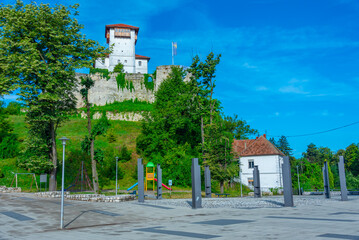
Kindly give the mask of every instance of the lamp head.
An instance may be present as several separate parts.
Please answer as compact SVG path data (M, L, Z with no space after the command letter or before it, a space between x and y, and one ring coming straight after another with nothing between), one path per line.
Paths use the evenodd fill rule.
M58 140L62 141L62 144L65 145L66 145L66 141L71 140L65 137L63 137Z

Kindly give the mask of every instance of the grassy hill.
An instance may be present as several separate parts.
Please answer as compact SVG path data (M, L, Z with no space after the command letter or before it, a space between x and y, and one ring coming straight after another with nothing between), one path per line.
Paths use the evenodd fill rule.
M136 137L140 134L141 126L141 122L131 122L110 120L111 126L108 132L113 136L109 142L109 135L97 137L95 144L95 149L101 149L105 155L105 161L111 165L109 161L113 160L113 168L115 171L115 160L114 156L118 153L119 149L125 145L132 153L132 157L130 161L123 163L120 162L119 165L124 174L123 178L119 183L121 189L125 189L137 182L135 175L137 160L138 156L135 151L136 143ZM67 142L66 149L66 185L70 185L74 180L77 174L82 160L85 161L85 165L89 174L91 171L90 160L81 150L81 142L87 133L87 120L74 116L61 125L57 132L57 139L64 136L71 140ZM27 169L20 169L16 167L16 158L0 160L0 170L4 176L0 180L0 185L10 186L13 177L15 172L27 172ZM23 142L26 137L27 133L24 115L11 115L10 120L14 125L14 131L17 135L21 144L20 148L23 148ZM29 187L30 178L22 177L19 180L19 187L23 186L27 190ZM59 140L57 143L57 149L59 162L62 162L62 145ZM103 185L103 189L114 189L115 183L111 180ZM59 170L58 179L60 183L61 176ZM93 120L93 125L98 121Z
M98 168L100 179L100 186L104 190L115 190L115 180L114 176L115 168L115 156L118 155L120 149L125 145L132 152L130 161L126 162L119 162L121 179L119 181L119 186L120 190L125 190L137 182L137 158L139 157L136 152L136 139L141 131L141 123L115 120L110 120L111 126L106 136L101 136L96 139L95 145L95 149L100 149L103 151L104 161L98 164ZM63 123L57 131L57 139L65 136L71 140L67 142L66 149L66 154L65 187L69 187L74 181L79 172L82 160L91 180L91 166L89 157L81 151L81 142L87 133L87 120L83 119L78 116L72 116L69 120ZM5 185L9 187L14 177L14 173L24 173L29 172L25 169L21 169L16 166L16 158L10 159L0 159L0 186ZM27 135L27 129L24 115L11 115L10 120L13 124L22 148L25 147L23 143ZM184 197L191 198L190 188L184 188L180 186L172 186L177 193L172 193L171 197L179 198ZM30 191L31 177L27 175L23 175L18 178L18 186L26 191ZM231 187L225 184L225 192L231 194L231 196L236 196L240 195L238 183ZM62 144L58 139L57 144L57 148L59 164L62 162ZM219 192L219 185L216 181L212 181L212 192ZM61 164L57 177L59 190L61 187ZM101 174L101 169L102 165L107 166L107 171L111 174ZM244 193L250 192L248 188L244 188ZM33 184L32 191L35 191L35 184ZM37 181L39 185L39 175L37 175ZM166 198L170 194L163 193ZM93 120L93 126L94 124L99 120ZM112 178L108 175L112 174Z

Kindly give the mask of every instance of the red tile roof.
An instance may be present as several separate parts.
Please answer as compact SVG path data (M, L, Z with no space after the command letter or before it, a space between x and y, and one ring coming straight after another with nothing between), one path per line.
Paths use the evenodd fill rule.
M140 55L136 54L135 57L137 59L146 59L150 60L150 57Z
M284 156L284 154L277 148L268 140L267 140L265 136L260 136L260 137L256 139L244 140L234 140L233 145L233 152L236 157L252 156L269 155L279 155Z
M105 37L107 37L106 35L109 28L126 28L135 30L136 33L138 33L139 29L139 27L137 27L125 24L109 24L111 25L106 25L105 33Z

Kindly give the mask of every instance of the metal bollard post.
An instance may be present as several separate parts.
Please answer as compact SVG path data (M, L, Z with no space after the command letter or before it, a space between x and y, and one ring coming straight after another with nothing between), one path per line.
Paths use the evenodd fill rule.
M138 160L138 201L140 202L144 202L144 178L143 167L142 160L140 157Z
M339 172L340 180L341 196L341 200L343 201L347 201L348 199L348 193L346 185L346 180L344 164L344 160L343 156L339 156L338 168Z
M323 175L324 189L324 193L326 198L330 198L330 188L329 181L328 164L326 160L324 163L323 169L322 167L323 171Z
M198 164L198 158L193 158L192 161L191 173L192 177L192 208L194 209L203 207L202 206L201 187L201 180L200 167Z
M253 175L254 194L255 199L256 198L260 198L261 197L260 182L260 174L258 168L258 166L254 166Z
M286 156L283 159L282 169L283 181L284 199L284 206L287 207L292 207L294 206L293 199L292 185L291 172L291 168L289 158L290 157Z
M160 199L158 200L162 199L162 170L159 163L158 165L157 163L157 199Z
M205 179L205 197L207 198L211 198L211 176L209 166L206 166L205 169L204 173Z

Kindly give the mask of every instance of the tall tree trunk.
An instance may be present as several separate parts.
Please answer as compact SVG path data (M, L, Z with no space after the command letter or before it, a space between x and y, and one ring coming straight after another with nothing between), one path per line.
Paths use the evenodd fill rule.
M49 187L49 191L56 191L57 189L57 182L56 178L57 172L57 160L56 141L56 137L55 133L54 122L51 121L50 124L51 143L51 150L50 157L54 167L50 174Z
M224 192L224 181L222 180L220 180L220 191L222 195Z
M99 188L98 177L96 164L96 160L94 158L94 141L95 140L91 139L91 158L92 168L92 172L93 184L95 193L99 193Z
M93 185L95 193L99 193L99 189L98 176L97 172L96 161L94 158L94 140L91 135L92 126L91 125L91 118L90 109L90 105L88 101L88 96L86 96L87 117L88 123L88 127L87 125L89 137L91 142L90 145L90 152L92 171L92 175Z

